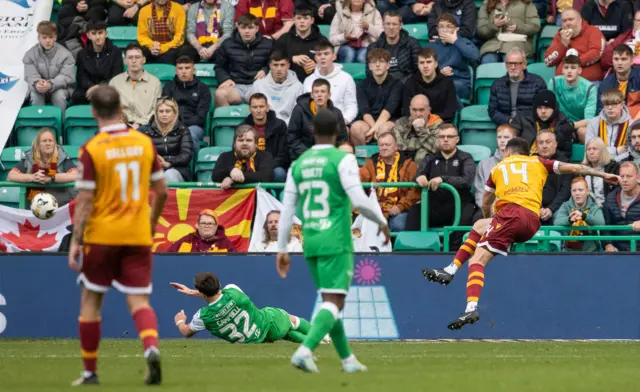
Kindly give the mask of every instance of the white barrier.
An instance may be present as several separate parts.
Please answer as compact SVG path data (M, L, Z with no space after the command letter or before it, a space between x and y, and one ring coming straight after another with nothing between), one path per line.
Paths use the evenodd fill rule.
M43 20L49 20L54 0L0 0L0 147L4 148L6 144L20 109L24 101L28 88L23 78L24 70L22 59L26 51L37 43L37 37L36 28L38 23Z

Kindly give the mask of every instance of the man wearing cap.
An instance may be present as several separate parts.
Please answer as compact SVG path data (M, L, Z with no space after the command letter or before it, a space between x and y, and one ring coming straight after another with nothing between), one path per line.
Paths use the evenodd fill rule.
M236 252L234 245L226 235L223 227L218 224L218 218L214 211L210 209L205 209L199 214L195 232L188 234L172 244L168 251L174 253L222 252Z
M92 21L88 23L86 34L91 43L79 51L77 59L76 82L77 86L71 98L72 105L80 105L89 104L91 94L99 84L107 84L115 76L124 72L122 53L121 49L115 46L107 36L107 24L103 21Z
M516 136L523 138L529 142L531 147L531 154L537 154L536 136L542 130L549 130L555 134L558 146L558 150L567 158L571 157L574 134L574 130L566 115L559 110L555 94L549 90L542 90L535 95L533 103L533 109L529 112L520 112L514 118L511 125L517 132Z

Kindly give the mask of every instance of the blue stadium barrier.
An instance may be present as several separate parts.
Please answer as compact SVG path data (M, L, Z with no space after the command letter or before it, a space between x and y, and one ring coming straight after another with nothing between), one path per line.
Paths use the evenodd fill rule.
M353 338L392 339L480 338L491 339L640 339L640 265L636 255L578 254L516 255L507 258L499 257L487 268L486 281L480 303L481 321L456 333L445 328L465 307L466 267L447 288L426 282L421 275L421 268L442 266L451 262L452 256L428 254L357 255L353 290L347 301L344 317L348 334ZM293 256L289 279L283 280L276 275L274 256L232 255L215 257L203 255L156 255L153 275L154 291L152 303L158 313L160 336L166 339L179 336L173 321L174 315L182 309L191 317L204 302L177 293L167 282L176 281L191 285L193 276L199 271L210 271L219 275L222 284L234 283L241 287L259 307L268 306L282 307L293 314L309 318L318 301L306 264L301 256ZM76 337L79 291L75 284L75 274L67 268L67 256L32 255L3 255L0 259L0 337L13 338ZM111 291L105 301L102 330L104 336L133 338L137 336L122 295ZM615 265L615 276L604 273ZM205 332L199 337L210 337Z

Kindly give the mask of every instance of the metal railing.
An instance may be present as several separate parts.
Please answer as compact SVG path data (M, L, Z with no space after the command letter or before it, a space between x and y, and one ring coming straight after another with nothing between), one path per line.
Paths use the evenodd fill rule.
M542 244L537 250L543 252L551 252L551 241L617 241L630 242L630 251L635 252L637 249L636 241L640 241L640 233L637 235L584 235L580 236L562 235L549 235L549 231L571 231L575 230L584 231L632 231L631 225L606 225L602 226L541 226L539 230L545 235L540 236L536 235L530 240L535 240ZM473 226L449 226L444 228L444 239L443 248L444 252L449 252L450 242L448 233L459 231L469 232Z
M5 187L20 187L20 192L19 207L23 209L26 208L26 187L44 188L42 184L32 183L21 183L4 181L0 181L0 188ZM454 187L446 183L441 183L439 187L446 190L452 194L455 208L453 226L457 226L460 222L461 212L461 202L460 195ZM427 231L429 228L428 223L429 219L428 198L428 188L421 188L421 231ZM170 188L216 189L220 189L219 183L211 182L180 182L168 184ZM417 183L411 182L400 182L396 183L363 183L364 189L377 188L406 188L419 187ZM254 183L252 184L238 184L231 187L234 189L246 189L260 187L266 189L284 189L284 183ZM64 188L69 187L73 187L75 183L68 183L64 184L47 184L46 187L59 187Z

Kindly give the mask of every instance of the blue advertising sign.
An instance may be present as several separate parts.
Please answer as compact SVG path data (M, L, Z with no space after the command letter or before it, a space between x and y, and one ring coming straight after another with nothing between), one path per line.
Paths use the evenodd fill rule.
M452 256L435 254L356 255L354 278L343 314L347 333L351 338L380 339L640 339L640 264L634 255L580 254L563 254L549 255L518 255L496 258L486 269L486 282L479 305L481 321L460 331L449 331L446 325L465 309L466 271L464 267L451 284L445 287L424 281L420 268L444 266L451 261ZM222 285L233 283L242 288L259 307L270 306L280 307L295 315L309 319L321 301L316 292L303 257L294 255L288 280L280 279L275 270L275 257L259 255L155 255L152 303L157 313L161 338L180 337L173 321L174 315L182 309L191 317L204 302L179 294L167 284L174 280L191 286L195 273L208 270L218 275ZM67 256L31 255L20 254L0 256L0 336L11 338L76 337L80 292L75 283L75 274L67 268ZM105 337L138 337L122 296L112 289L104 303L102 332ZM607 273L614 265L616 274Z

